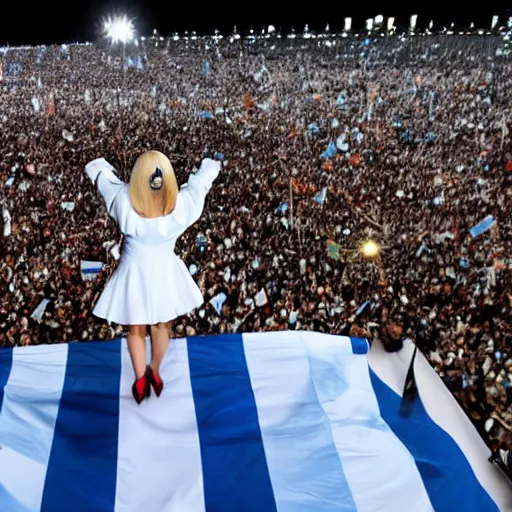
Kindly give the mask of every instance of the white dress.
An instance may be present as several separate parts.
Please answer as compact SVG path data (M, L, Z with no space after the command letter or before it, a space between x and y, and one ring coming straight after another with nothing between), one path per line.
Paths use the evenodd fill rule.
M199 289L182 260L174 252L176 240L186 229L197 221L202 213L206 196L220 170L220 163L209 159L203 160L199 172L190 175L188 183L182 186L179 192L175 208L169 215L151 219L140 217L132 207L129 195L129 187L114 174L114 169L105 159L101 158L91 162L86 166L85 171L105 200L107 210L125 236L124 250L118 267L107 284L95 306L93 314L110 322L125 325L153 325L160 322L166 322L188 313L203 304L204 300Z

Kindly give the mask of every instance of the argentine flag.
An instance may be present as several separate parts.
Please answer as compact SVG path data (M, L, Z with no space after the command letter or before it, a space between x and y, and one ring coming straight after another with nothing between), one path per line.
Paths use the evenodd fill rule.
M475 238L486 232L496 225L496 221L492 215L488 215L480 222L476 225L472 227L469 231L472 237Z
M376 343L369 354L367 341L308 332L292 331L267 333L219 335L173 340L160 371L166 385L160 399L153 395L138 407L130 393L134 375L125 340L0 349L0 511L5 512L350 512L492 512L512 510L512 490L499 471L487 461L488 450L440 380L421 356L416 357L415 368L419 397L409 405L408 416L399 416L401 394L413 347L409 344L398 354L387 354Z
M336 146L334 142L335 141L330 141L330 142L327 148L323 153L322 151L321 158L324 159L329 159L333 158L336 154Z
M104 265L100 262L87 261L83 260L81 262L81 269L82 279L85 281L95 280L98 276Z
M327 187L324 187L318 194L314 196L313 200L322 205L324 204L326 198L327 192Z

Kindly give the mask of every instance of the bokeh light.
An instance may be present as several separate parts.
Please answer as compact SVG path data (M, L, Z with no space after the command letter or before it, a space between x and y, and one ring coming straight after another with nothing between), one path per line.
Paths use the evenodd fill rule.
M373 258L377 257L380 253L381 248L379 244L371 240L368 240L361 245L361 252L364 257L369 258Z
M128 43L134 36L134 29L133 22L125 16L120 17L109 19L104 23L104 30L107 37L110 38L113 43L120 42L124 44Z

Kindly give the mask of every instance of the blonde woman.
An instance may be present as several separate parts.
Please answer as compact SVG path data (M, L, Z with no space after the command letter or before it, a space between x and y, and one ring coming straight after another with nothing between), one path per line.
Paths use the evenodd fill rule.
M198 220L203 210L206 195L220 172L220 163L209 159L203 161L198 172L190 175L188 183L179 190L173 169L167 157L156 151L148 151L138 158L133 168L129 184L123 183L114 173L114 168L103 158L92 161L85 168L86 173L103 197L108 212L125 236L125 241L121 260L118 267L107 284L93 311L94 315L129 327L128 346L135 374L135 382L132 388L133 396L139 405L150 393L150 385L159 397L163 388L163 382L159 375L160 365L168 347L170 321L191 311L203 303L202 294L184 264L174 252L176 240L187 228ZM146 367L145 341L147 326L150 326L152 349L152 364Z

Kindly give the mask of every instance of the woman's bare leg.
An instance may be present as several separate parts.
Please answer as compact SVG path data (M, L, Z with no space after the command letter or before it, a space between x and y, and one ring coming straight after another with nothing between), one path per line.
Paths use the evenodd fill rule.
M127 338L130 355L137 380L145 374L146 368L146 353L145 349L146 325L133 325L129 327L129 333Z
M152 369L159 374L161 363L167 351L170 339L170 333L169 331L170 323L158 323L158 324L151 326L152 357Z

